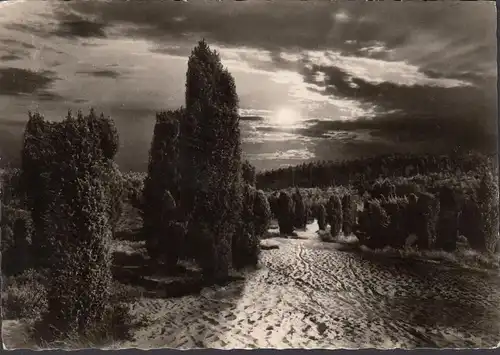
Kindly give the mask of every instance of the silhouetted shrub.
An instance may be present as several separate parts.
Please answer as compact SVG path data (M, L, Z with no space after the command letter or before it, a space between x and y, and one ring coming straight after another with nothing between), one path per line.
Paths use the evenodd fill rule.
M435 247L436 239L436 230L439 214L439 201L433 194L427 193L419 193L416 208L418 212L415 218L415 223L417 239L417 245L419 249L432 249Z
M257 190L256 194L253 211L255 228L255 232L257 237L262 237L267 231L269 227L271 220L272 215L270 205L267 199L265 193L261 190Z
M277 192L275 193L270 195L269 198L269 203L271 210L272 218L278 219L279 213L279 193Z
M386 212L389 218L389 222L380 242L383 246L390 246L394 248L400 248L404 246L409 233L407 223L407 216L409 201L405 198L392 197L387 199L382 203L382 207Z
M380 201L375 199L376 200L370 200L366 202L363 210L359 215L356 234L361 244L373 249L379 249L385 247L385 234L390 221L390 219L386 212L382 207Z
M342 227L343 222L342 209L342 204L340 199L338 195L334 195L330 197L330 198L326 206L327 214L327 222L330 226L330 232L333 238L334 237L338 236Z
M167 244L170 236L166 236L171 226L179 216L176 208L179 197L179 187L180 179L178 167L179 163L179 147L180 121L184 114L183 109L179 110L157 113L153 138L151 144L147 176L144 182L142 211L143 223L142 234L146 242L149 255L154 260L164 254L164 249L169 249L172 257L169 262L169 266L175 266L177 262L177 256L180 252L180 243L175 240L178 236L172 236L171 245ZM161 242L163 248L156 247ZM177 247L177 251L171 250Z
M345 236L352 234L355 223L356 225L357 212L357 208L355 200L351 194L345 194L342 199L342 204L343 214L342 212L343 220L342 229Z
M185 233L183 223L177 222L175 219L177 208L175 200L169 191L164 191L160 198L160 204L158 207L156 224L146 239L146 246L149 256L155 261L163 261L168 271L174 270L181 255L181 251L183 247L184 233Z
M326 209L324 205L322 204L318 204L320 205L317 205L316 213L318 224L319 229L323 231L326 230Z
M294 215L293 207L293 203L292 199L288 193L284 191L281 191L278 200L277 215L280 232L282 234L292 234L294 229L293 226L293 213Z
M259 239L256 234L255 227L255 222L254 209L256 196L256 192L255 188L248 184L245 184L243 191L242 211L239 232L235 233L232 242L233 266L238 269L248 266L253 266L257 265L258 259L260 252L260 246Z
M294 226L295 228L304 229L306 226L308 217L304 200L298 188L296 190L292 197L294 204Z

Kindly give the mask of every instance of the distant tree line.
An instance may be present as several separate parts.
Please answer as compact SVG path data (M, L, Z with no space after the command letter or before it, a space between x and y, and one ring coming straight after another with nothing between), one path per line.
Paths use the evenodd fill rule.
M492 158L479 153L473 152L465 153L458 152L444 155L398 153L389 154L346 161L322 161L310 162L291 167L276 169L262 172L257 175L257 187L261 189L282 189L290 187L298 187L307 188L318 187L322 188L335 185L344 185L371 182L381 177L388 178L403 176L402 177L448 172L453 174L484 170L491 162Z

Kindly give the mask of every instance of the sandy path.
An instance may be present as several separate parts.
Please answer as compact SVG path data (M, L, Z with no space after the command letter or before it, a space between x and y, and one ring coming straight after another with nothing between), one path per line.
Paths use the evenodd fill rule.
M142 299L133 305L133 312L139 317L148 317L148 325L138 331L133 342L119 345L121 347L157 348L161 347L184 348L202 347L221 348L305 348L414 347L418 346L443 347L494 347L500 339L500 313L498 306L500 299L500 281L494 277L424 265L410 266L402 262L367 260L358 255L334 250L333 245L319 242L313 225L298 235L306 239L272 239L272 243L279 244L279 249L264 251L262 255L262 268L249 274L245 281L222 288L206 289L198 296L188 296L178 299Z

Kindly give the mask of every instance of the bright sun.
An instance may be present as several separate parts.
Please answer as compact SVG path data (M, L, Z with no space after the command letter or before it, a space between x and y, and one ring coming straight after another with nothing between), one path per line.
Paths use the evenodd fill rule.
M290 108L282 108L275 111L273 116L272 119L276 124L288 125L292 125L296 123L300 120L300 114L296 111Z

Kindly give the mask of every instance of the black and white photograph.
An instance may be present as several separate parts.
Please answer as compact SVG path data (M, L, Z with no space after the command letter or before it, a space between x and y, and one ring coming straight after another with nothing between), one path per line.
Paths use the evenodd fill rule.
M500 346L500 249L498 165L497 12L495 1L165 0L0 0L0 122L1 334L4 349L65 350L92 349L340 349L495 348Z

